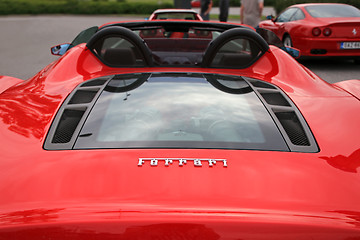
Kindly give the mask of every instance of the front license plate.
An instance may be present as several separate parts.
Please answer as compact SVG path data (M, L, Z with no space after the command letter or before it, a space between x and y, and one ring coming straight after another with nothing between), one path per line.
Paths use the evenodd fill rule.
M341 42L340 49L360 49L360 42Z

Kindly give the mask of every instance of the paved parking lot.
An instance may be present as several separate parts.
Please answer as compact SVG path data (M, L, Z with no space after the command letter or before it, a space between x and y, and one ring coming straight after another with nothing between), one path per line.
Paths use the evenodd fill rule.
M7 75L23 79L31 77L48 64L58 58L50 54L50 47L62 43L69 42L82 30L89 27L102 24L107 22L134 19L140 19L137 17L105 16L74 16L53 15L49 16L8 16L0 17L0 27L1 31L0 38L0 75ZM360 79L360 66L355 64L349 60L334 60L323 59L317 60L302 61L302 63L313 71L322 78L331 83L349 79Z

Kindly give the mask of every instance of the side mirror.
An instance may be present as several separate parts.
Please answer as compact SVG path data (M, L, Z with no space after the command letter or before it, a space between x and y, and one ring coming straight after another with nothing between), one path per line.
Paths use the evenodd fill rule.
M288 53L291 56L296 59L300 58L301 54L300 50L292 47L282 47L281 49Z
M274 22L275 21L275 17L273 15L269 15L265 17L267 18L265 19L273 21Z
M58 46L51 47L51 53L54 55L60 56L64 55L67 50L69 49L70 45L69 43L63 43L65 44L56 45Z

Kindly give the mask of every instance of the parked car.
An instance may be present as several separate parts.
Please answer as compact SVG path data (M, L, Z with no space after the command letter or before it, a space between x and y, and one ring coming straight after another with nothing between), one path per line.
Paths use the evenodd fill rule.
M278 17L268 20L260 22L259 26L272 31L281 39L286 46L293 46L301 51L302 56L344 56L351 57L358 61L360 57L360 10L355 7L346 4L324 3L298 4L289 7L281 13Z
M191 3L191 7L196 8L200 8L201 4L201 1L199 0L192 0Z
M194 10L190 9L158 9L153 12L149 18L149 20L163 20L174 19L193 20L198 20L202 21L203 20L201 16Z
M175 239L348 239L360 239L360 150L358 141L360 116L360 80L352 80L331 84L324 81L300 64L286 52L273 44L276 37L271 31L254 29L234 23L176 20L114 22L84 30L69 44L61 44L52 48L52 53L60 56L30 79L24 80L0 75L0 239L52 240ZM170 37L171 33L184 33L182 37Z

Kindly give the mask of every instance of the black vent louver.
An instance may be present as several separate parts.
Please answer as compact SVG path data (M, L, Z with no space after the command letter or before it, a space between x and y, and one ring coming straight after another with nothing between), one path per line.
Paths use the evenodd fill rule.
M87 109L81 110L76 110L66 109L61 116L59 124L55 132L54 136L52 140L52 143L67 143L70 141L73 134L77 126L86 110Z
M44 146L45 149L52 149L56 150L67 149L71 149L77 136L80 131L80 127L85 120L92 106L105 86L107 82L113 78L113 76L106 76L108 77L98 78L85 82L80 85L67 97L55 118L47 136Z
M261 95L265 100L268 104L273 105L286 106L290 106L289 102L287 101L281 93L277 92L267 92L259 91Z
M69 102L69 104L75 104L90 103L93 99L97 93L98 89L93 89L95 90L77 90L75 94L73 96Z
M275 87L271 85L261 81L252 81L251 83L254 87L259 88L263 88L276 89Z
M109 79L93 79L95 80L91 80L82 84L82 87L88 87L97 86L101 86Z
M277 112L275 114L278 119L289 137L291 142L295 145L304 146L309 146L310 144L305 132L295 112Z
M283 91L271 84L258 80L247 78L243 78L251 84L254 90L260 98L277 124L279 129L286 141L291 151L302 152L318 152L319 150L311 131L302 115L295 105Z

